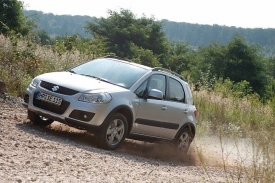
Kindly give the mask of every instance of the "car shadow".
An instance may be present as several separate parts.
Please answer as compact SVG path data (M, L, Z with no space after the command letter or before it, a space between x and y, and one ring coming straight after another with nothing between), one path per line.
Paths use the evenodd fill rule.
M16 127L23 131L40 137L47 140L53 141L64 144L72 145L76 147L96 153L108 154L125 159L129 158L129 159L142 162L147 161L146 159L161 161L164 163L167 163L179 166L195 166L200 165L200 161L197 154L195 148L191 146L189 152L185 156L174 147L173 147L168 143L160 142L162 143L152 143L134 140L130 139L126 139L120 147L114 151L109 151L98 148L96 144L96 140L94 135L83 130L79 130L60 123L56 122L47 127L42 127L34 125L30 122L23 123L17 123ZM130 157L128 156L135 156L136 158ZM120 156L122 155L129 155L127 156Z

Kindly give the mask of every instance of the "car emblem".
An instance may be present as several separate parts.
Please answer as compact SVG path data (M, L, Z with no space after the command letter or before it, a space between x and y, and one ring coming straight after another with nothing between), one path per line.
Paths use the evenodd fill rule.
M56 92L59 88L59 86L53 86L52 91Z

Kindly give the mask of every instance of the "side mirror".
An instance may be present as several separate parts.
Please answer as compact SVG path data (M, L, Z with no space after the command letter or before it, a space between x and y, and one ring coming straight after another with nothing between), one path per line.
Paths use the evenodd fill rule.
M163 99L163 93L159 90L155 89L151 89L148 94L148 98L150 99L154 99L161 100Z

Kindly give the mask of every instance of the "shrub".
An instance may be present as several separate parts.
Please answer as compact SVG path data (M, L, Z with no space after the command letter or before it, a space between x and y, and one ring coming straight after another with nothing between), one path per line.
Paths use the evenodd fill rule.
M90 59L94 57L94 55L90 55L82 54L77 50L73 51L66 51L62 54L54 52L52 48L48 46L41 46L25 38L24 39L18 35L14 35L8 38L0 34L0 77L6 84L8 93L17 96L23 96L25 90L33 78L37 75L48 72L65 70L77 64L81 63Z

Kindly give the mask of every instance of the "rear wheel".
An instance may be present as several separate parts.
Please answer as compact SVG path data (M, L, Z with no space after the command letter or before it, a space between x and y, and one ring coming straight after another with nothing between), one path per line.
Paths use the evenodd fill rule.
M182 151L185 155L188 151L193 138L192 133L189 128L185 128L181 131L180 135L177 140L176 143L178 150Z
M28 110L28 116L32 123L39 126L47 126L51 124L54 120L41 116L32 111Z
M124 140L126 136L128 129L128 125L127 120L124 115L123 115L120 113L115 113L104 121L103 125L99 133L100 134L97 134L98 145L102 148L108 150L113 150L119 147Z

